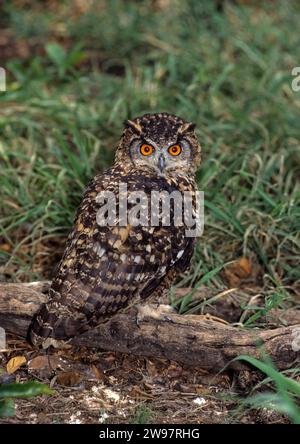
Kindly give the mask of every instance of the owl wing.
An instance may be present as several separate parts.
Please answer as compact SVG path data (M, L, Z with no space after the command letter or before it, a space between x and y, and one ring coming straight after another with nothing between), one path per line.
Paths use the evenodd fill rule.
M161 283L172 267L183 261L192 251L190 239L183 236L183 227L161 227L119 225L118 217L114 226L99 226L97 216L100 206L96 198L102 190L111 191L118 197L116 204L118 209L120 196L118 188L118 180L112 183L111 174L96 176L87 189L77 213L73 230L68 239L64 255L50 289L48 302L42 306L33 321L30 331L30 339L34 344L46 347L60 340L66 340L85 331L89 328L106 321L115 313L135 303L140 299L146 299ZM139 178L127 178L128 187L135 189ZM148 190L160 184L147 184Z

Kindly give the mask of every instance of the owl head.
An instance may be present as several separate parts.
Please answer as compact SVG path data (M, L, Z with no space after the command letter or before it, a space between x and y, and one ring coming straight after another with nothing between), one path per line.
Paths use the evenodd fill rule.
M195 124L187 122L177 116L166 113L160 113L156 114L147 114L125 122L125 127L116 154L116 162L122 162L123 165L133 166L138 169L150 171L159 176L167 176L187 174L195 171L200 162L200 146L194 131Z

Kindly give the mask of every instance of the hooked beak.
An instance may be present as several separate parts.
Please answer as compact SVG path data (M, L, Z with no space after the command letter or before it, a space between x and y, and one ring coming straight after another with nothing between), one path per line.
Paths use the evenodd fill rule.
M164 158L163 154L160 154L158 158L158 167L161 172L163 172L164 169L166 165L165 156Z

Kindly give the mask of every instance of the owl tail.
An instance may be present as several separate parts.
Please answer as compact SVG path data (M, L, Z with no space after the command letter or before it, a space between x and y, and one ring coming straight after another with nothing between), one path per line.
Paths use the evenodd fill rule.
M46 349L51 345L56 348L65 348L70 340L76 335L80 334L87 330L87 326L79 316L77 319L66 313L62 313L62 309L66 311L65 307L61 306L59 302L54 302L50 301L49 303L43 304L39 310L34 316L31 322L28 332L28 341L36 347Z

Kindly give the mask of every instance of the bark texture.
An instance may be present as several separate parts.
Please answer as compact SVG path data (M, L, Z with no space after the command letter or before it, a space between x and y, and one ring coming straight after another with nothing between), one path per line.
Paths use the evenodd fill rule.
M217 372L223 369L231 360L239 355L244 354L259 358L261 345L270 356L277 367L282 370L292 367L299 363L300 355L300 310L288 310L284 312L275 309L270 315L274 321L281 319L284 324L292 324L278 328L247 329L230 325L221 320L216 320L214 316L226 318L226 312L231 322L235 312L239 316L239 307L231 293L229 300L224 296L219 313L218 309L219 301L212 314L189 315L167 314L168 320L158 319L148 316L137 326L135 308L125 314L116 315L110 322L86 333L75 339L71 342L75 345L134 354L144 356L152 356L165 358L204 369L210 372ZM48 283L16 284L0 283L0 325L9 333L23 337L26 337L29 324L33 315L47 298ZM196 293L197 300L205 300L212 296L207 288ZM246 366L238 362L229 364L236 369L242 369ZM177 296L183 295L181 289Z

